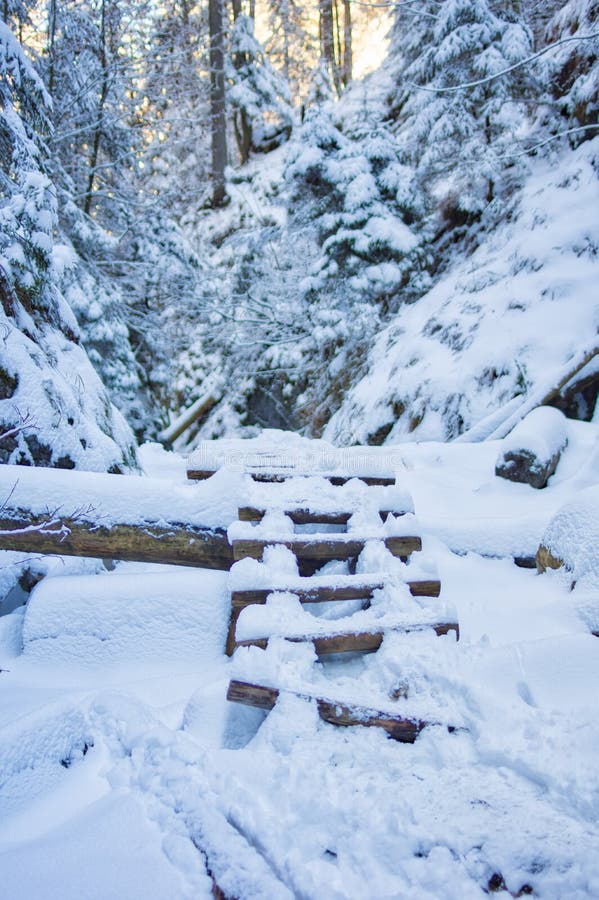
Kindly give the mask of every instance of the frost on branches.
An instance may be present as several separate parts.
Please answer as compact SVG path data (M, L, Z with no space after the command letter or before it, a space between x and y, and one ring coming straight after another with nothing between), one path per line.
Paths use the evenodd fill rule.
M136 465L132 436L121 415L114 409L81 344L78 325L59 288L60 263L56 258L55 232L57 225L56 189L44 172L46 150L38 134L48 128L49 98L45 88L6 23L0 23L0 144L2 148L0 218L0 280L2 341L0 347L0 458L5 462L97 470L124 471Z

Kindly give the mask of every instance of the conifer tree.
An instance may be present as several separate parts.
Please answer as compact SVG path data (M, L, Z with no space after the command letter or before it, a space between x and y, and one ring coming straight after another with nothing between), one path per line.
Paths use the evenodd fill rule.
M523 102L532 78L530 70L518 69L494 80L485 80L528 58L532 51L531 32L512 15L493 13L487 0L444 0L440 3L427 2L405 48L394 47L397 56L404 59L397 71L398 96L394 104L399 146L406 161L415 166L423 189L456 222L476 218L484 207L505 187L506 163L502 160L513 149L517 134L526 121L527 111ZM393 38L397 41L401 30L396 27Z
M551 79L551 90L561 116L570 120L571 126L581 128L575 133L577 141L594 137L597 133L596 125L599 120L599 38L563 44L547 63ZM564 4L547 25L545 40L549 43L554 43L562 38L596 34L599 29L599 3L595 0L572 0Z
M229 83L228 97L232 108L234 125L241 163L246 163L251 152L268 152L286 141L291 133L293 119L288 85L275 71L266 57L263 49L255 37L253 19L240 14L235 21L230 42L230 59L227 71Z
M0 319L4 337L0 353L0 456L2 462L122 470L136 463L129 430L109 400L80 343L78 325L61 291L61 271L68 263L69 249L58 242L57 191L49 176L49 151L45 143L51 132L50 99L41 80L6 22L0 22L0 235Z

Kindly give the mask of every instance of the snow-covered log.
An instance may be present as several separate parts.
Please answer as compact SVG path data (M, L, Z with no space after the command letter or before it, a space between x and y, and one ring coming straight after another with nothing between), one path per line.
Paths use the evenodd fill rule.
M599 484L591 488L586 488L577 498L566 504L558 511L548 525L543 535L537 554L537 567L539 572L561 568L570 574L572 586L593 591L596 596L599 588Z
M553 378L541 384L530 394L524 399L520 407L507 418L486 438L490 440L501 439L511 432L520 421L535 408L551 403L564 387L570 383L575 377L580 372L599 354L599 348L595 343L592 347L581 350L573 356L571 360L559 370Z
M401 742L413 743L421 730L426 726L426 722L352 705L334 701L319 697L314 697L320 718L335 725L346 726L354 726L358 725L379 727L385 730L392 738ZM229 701L267 710L271 710L275 705L279 696L279 689L267 686L232 680L229 685L227 696ZM309 695L298 694L298 696L308 699ZM286 689L285 693L289 694L294 693Z
M567 444L567 436L566 419L560 411L552 407L544 406L533 410L514 429L503 442L502 449L495 466L495 475L516 482L526 483L536 488L544 488L557 467L562 452Z
M0 549L35 553L181 565L224 570L228 570L234 561L225 530L200 527L178 522L164 524L149 520L136 525L115 523L107 527L100 524L69 517L33 515L28 509L4 508L0 523Z
M142 561L220 569L230 569L233 558L224 528L234 515L218 495L219 487L178 485L160 479L14 466L0 466L0 549L49 554Z
M204 394L189 407L185 410L166 428L161 431L159 436L161 441L165 443L172 444L176 439L202 416L208 413L219 401L222 397L222 387L215 385L209 388Z

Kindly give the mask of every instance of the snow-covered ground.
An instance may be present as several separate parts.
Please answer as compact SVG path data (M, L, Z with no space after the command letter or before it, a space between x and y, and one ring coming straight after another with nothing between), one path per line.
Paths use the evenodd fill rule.
M318 664L309 648L274 640L268 651L240 650L231 661L223 653L232 575L124 562L105 574L49 575L34 591L28 605L0 619L0 900L122 900L212 897L212 883L205 862L227 896L241 898L476 898L492 888L515 895L527 885L541 898L589 898L599 896L599 696L599 641L592 636L567 577L515 567L513 556L530 556L559 508L599 481L598 424L567 422L568 445L548 488L539 491L494 477L501 441L478 444L413 443L380 448L399 476L396 497L411 492L424 546L407 568L416 573L431 565L442 581L440 605L458 610L461 640L423 633L388 636L376 655ZM230 676L261 672L292 684L294 678L346 701L377 698L390 707L392 687L407 683L414 710L458 727L452 734L439 724L424 730L414 745L397 744L375 728L336 728L320 720L313 704L285 693L269 715L228 704L224 697ZM222 485L222 511L260 498L271 486L246 488L242 479L221 472L212 482L196 484L198 508L217 508L214 484ZM147 471L177 503L185 483L182 461L153 446L140 454ZM599 608L599 597L585 592L585 609ZM350 486L346 496L358 497L360 489Z

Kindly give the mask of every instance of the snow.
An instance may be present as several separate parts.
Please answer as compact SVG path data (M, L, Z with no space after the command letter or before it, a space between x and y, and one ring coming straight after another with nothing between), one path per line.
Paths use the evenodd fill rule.
M59 824L33 839L26 835L16 850L0 852L0 865L3 877L1 891L4 897L42 897L46 900L105 900L109 898L148 897L165 900L173 898L212 897L211 883L197 861L199 892L195 892L184 880L166 851L164 837L157 825L150 821L140 801L124 790L116 790L109 795L89 803L83 810L76 811L66 823ZM89 862L95 859L103 861L101 867ZM120 835L119 842L112 839L115 832Z
M91 498L107 516L188 515L229 526L239 504L276 509L260 526L243 525L244 534L291 532L283 511L294 506L353 512L349 528L377 527L351 576L343 563L301 581L303 588L383 580L367 610L354 601L300 606L292 591L301 585L293 555L282 546L269 546L263 561L241 560L228 573L124 563L111 572L64 573L57 564L34 590L27 606L0 618L0 898L179 898L212 896L210 872L227 895L248 898L360 898L364 897L483 898L494 875L514 894L529 884L538 897L585 899L599 894L599 776L597 772L599 643L589 632L593 589L571 591L558 573L541 574L514 566L512 556L531 554L560 507L572 508L583 525L597 505L599 423L563 422L568 441L558 468L544 492L494 477L494 465L502 443L408 443L365 450L365 458L398 473L396 488L367 487L357 479L335 489L320 475L280 484L258 484L226 466L205 483L185 484L185 460L152 444L141 448L145 476L96 475L19 469L18 502L64 504ZM430 629L386 635L378 653L317 661L311 645L286 643L282 634L317 634L449 621L457 614L461 636L436 637ZM313 696L433 721L412 746L397 744L376 728L336 728L319 719ZM248 647L224 656L229 590L270 589L266 603L243 610L237 637L273 636L266 651ZM388 527L401 529L416 513L424 547L405 564L390 555L379 540L387 531L377 514L389 506L407 513L390 519ZM233 677L276 686L282 694L270 714L225 702L227 683ZM323 444L272 432L263 436L261 448L317 459ZM404 582L440 577L440 598L411 598ZM217 461L240 448L238 443L213 444L210 450ZM15 483L8 466L3 489Z
M198 660L203 648L218 648L224 642L228 620L228 602L225 575L219 572L201 573L174 568L166 573L161 566L151 577L123 572L122 567L104 577L90 576L57 577L43 580L31 594L23 630L23 652L37 660L48 663L66 661L84 666L126 664L143 665L157 658L166 664L186 659ZM143 589L139 589L143 577Z
M173 482L160 478L143 478L136 476L56 470L18 466L0 465L0 494L6 507L30 510L35 515L64 516L109 527L113 523L139 524L145 521L153 521L158 523L181 522L208 526L227 526L237 515L237 506L233 492L241 480L223 472L206 482L190 484L184 477ZM226 482L228 490L222 490Z

